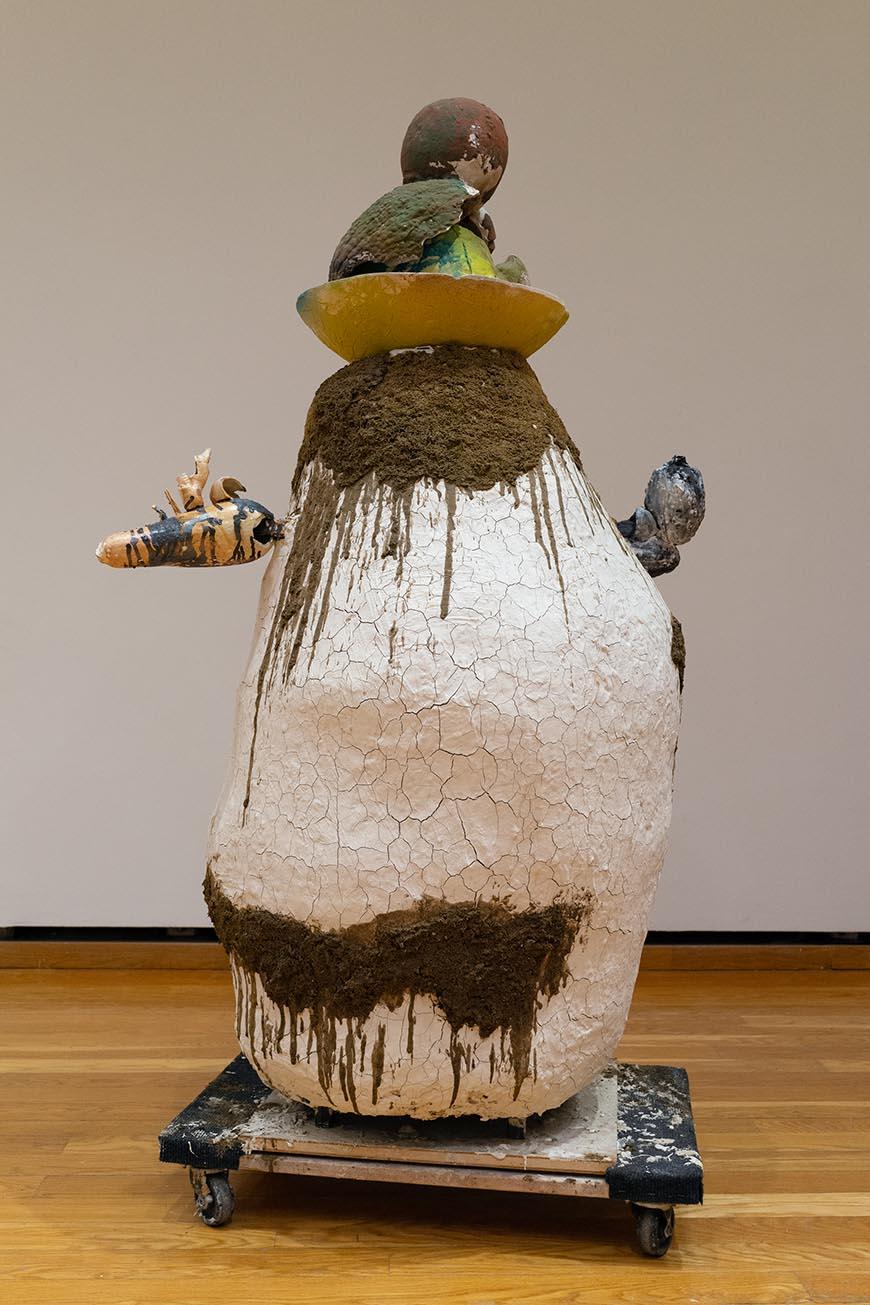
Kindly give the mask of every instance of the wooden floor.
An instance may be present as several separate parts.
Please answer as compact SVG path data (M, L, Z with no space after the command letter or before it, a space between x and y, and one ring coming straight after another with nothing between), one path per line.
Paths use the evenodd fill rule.
M251 1174L236 1177L237 1213L231 1227L214 1231L196 1221L184 1171L156 1162L157 1131L235 1054L229 980L220 971L0 970L0 1142L0 1300L5 1305L181 1305L323 1305L337 1301L352 1305L568 1305L677 1302L704 1305L870 1301L870 971L642 972L621 1054L624 1059L684 1064L691 1075L708 1195L705 1207L681 1213L672 1250L664 1261L645 1260L635 1250L629 1215L615 1203L352 1184Z

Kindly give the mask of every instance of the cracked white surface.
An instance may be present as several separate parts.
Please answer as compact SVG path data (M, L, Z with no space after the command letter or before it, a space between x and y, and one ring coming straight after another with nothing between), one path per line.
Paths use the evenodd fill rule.
M671 618L655 586L627 550L569 452L554 447L515 487L470 492L420 481L395 509L402 526L395 555L386 556L395 494L372 479L340 492L309 619L288 629L265 680L257 714L248 808L243 813L260 671L285 566L311 496L332 485L331 473L318 462L306 468L285 540L277 546L264 580L253 651L240 694L232 766L212 824L209 850L214 876L236 906L258 906L333 930L433 897L451 902L505 898L522 910L589 888L594 902L588 929L577 936L565 985L539 1010L533 1037L533 1067L514 1100L514 1079L499 1030L488 1040L467 1026L456 1037L465 1054L455 1101L450 1027L428 997L416 995L413 1056L408 1049L408 1001L337 1032L368 1047L354 1074L360 1113L524 1115L553 1107L584 1086L612 1055L624 1026L669 823L679 707L678 674L671 660ZM242 1048L268 1082L292 1098L349 1109L335 1071L328 1094L318 1079L316 1044L291 1064L286 1038L276 1041L281 1016L259 985L235 967ZM384 1072L373 1104L371 1053L383 1025ZM295 663L285 682L286 648L301 636Z

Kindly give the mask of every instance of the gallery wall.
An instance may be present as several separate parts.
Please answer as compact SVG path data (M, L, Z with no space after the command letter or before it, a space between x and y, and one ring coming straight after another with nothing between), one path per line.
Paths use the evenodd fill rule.
M502 112L510 131L511 165L492 207L502 253L521 252L537 285L565 298L572 319L534 364L611 512L625 516L639 503L650 468L681 451L705 472L709 519L660 589L685 626L688 662L671 850L653 918L658 929L853 930L870 928L867 876L867 446L870 433L870 5L839 0L644 0L298 4L291 0L4 0L0 22L2 347L4 809L0 925L192 926L207 923L200 895L205 834L228 755L235 689L246 659L262 570L109 572L92 555L101 534L152 520L151 505L205 444L214 447L214 472L239 476L254 495L283 512L307 407L317 384L339 364L295 317L296 293L323 280L334 244L356 213L398 181L398 148L408 118L427 100L457 93L482 98Z

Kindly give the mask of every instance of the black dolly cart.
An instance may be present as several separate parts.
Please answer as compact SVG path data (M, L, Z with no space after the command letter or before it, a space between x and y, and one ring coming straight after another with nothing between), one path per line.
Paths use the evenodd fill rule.
M696 1142L687 1075L683 1068L615 1063L588 1087L557 1109L524 1121L482 1121L468 1117L427 1121L398 1117L369 1117L311 1108L283 1097L266 1085L241 1054L162 1131L159 1138L161 1161L188 1167L197 1213L213 1228L230 1222L234 1206L230 1172L247 1169L310 1176L600 1198L628 1202L633 1213L640 1249L648 1256L661 1257L668 1251L673 1234L675 1206L700 1204L703 1192L703 1170Z

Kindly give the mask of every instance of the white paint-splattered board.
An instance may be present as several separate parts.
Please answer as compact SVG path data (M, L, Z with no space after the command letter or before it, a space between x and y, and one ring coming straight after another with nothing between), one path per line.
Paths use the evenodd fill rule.
M271 1092L236 1133L245 1156L257 1153L331 1158L342 1160L422 1164L521 1171L603 1175L615 1162L617 1155L617 1086L615 1069L610 1070L559 1108L528 1120L525 1137L505 1137L503 1128L467 1117L423 1122L406 1118L364 1118L347 1114L336 1115L330 1127L319 1126L311 1109Z

